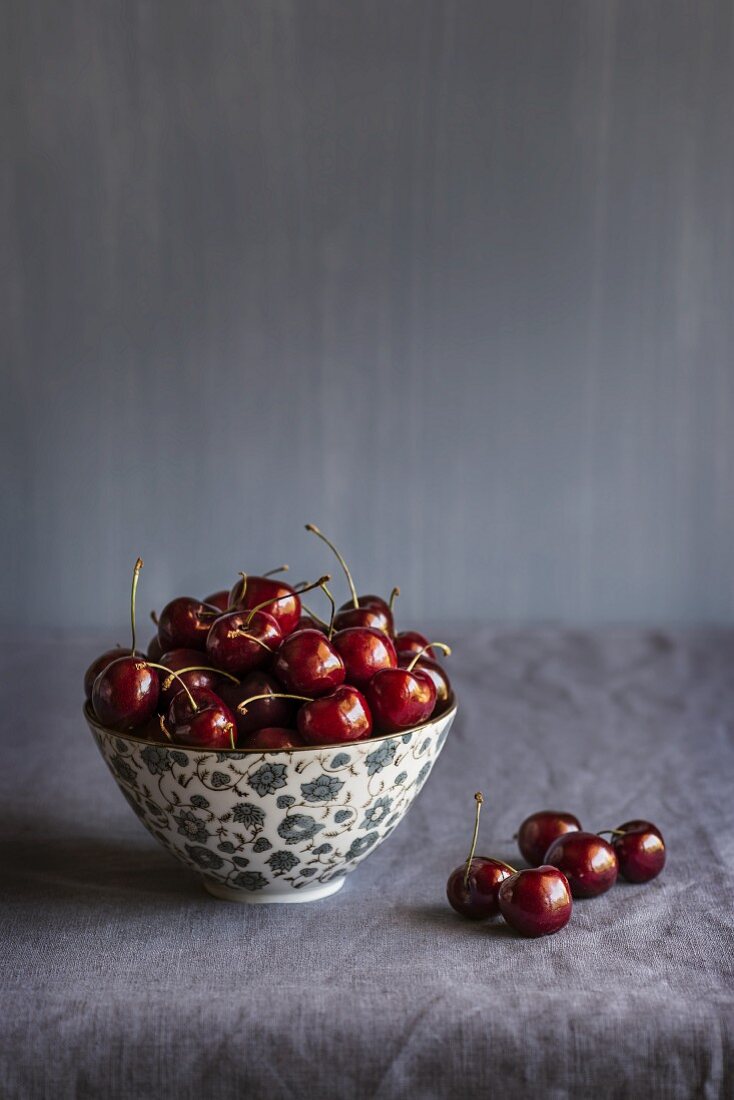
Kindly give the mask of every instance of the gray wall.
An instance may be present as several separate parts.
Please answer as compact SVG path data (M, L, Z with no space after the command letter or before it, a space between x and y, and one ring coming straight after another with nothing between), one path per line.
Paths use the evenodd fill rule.
M363 591L402 583L404 618L728 619L734 609L734 132L734 6L726 2L410 0L156 0L3 0L3 218L8 224L2 281L4 397L1 437L4 454L3 615L9 623L111 625L124 640L129 572L136 552L143 554L142 609L290 559L298 579L321 570L328 558L301 528L308 519L321 524L346 550Z

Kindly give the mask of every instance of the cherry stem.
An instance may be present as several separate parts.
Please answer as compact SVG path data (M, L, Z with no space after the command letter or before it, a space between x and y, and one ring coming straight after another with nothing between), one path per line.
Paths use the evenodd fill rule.
M330 619L328 626L328 640L331 641L333 636L333 627L336 609L335 601L333 596L327 587L325 583L322 583L320 587L322 588L330 603L331 607Z
M159 623L158 613L154 610L150 610L150 618L156 627L158 627Z
M246 714L248 705L256 701L267 699L288 699L306 702L312 702L313 698L300 695L285 693L264 693L249 698L239 703L236 708L242 715Z
M238 678L228 672L208 666L188 666L177 671L178 676L182 676L185 673L196 671L203 671L210 672L223 677L234 683L239 683ZM171 685L171 678L175 675L172 671L170 678L168 676L161 686L166 690Z
M288 572L290 568L288 564L283 564L281 566L264 573L263 576L268 577L284 572Z
M255 613L270 605L293 597L294 593L300 596L301 592L306 592L321 586L327 581L331 579L330 575L325 575L314 582L306 585L300 589L287 592L280 596L271 598L260 603L250 610L250 613L244 625L249 626Z
M240 575L242 579L241 586L241 591L237 601L234 602L240 602L244 600L246 592L248 580L246 573L240 571L239 575Z
M168 740L171 741L172 739L171 734L167 726L163 715L159 715L159 724L162 731Z
M254 642L271 653L273 652L270 647L263 641L247 631L246 629L239 628L227 631L227 637L229 638L244 637Z
M183 679L181 679L180 673L166 667L160 664L146 660L144 663L151 667L165 672L179 680L183 690L185 691L190 701L192 707L195 712L199 709L193 696L190 690Z
M433 648L438 648L446 655L451 655L451 648L443 643L434 641L429 643L421 648L406 667L406 671L412 671L419 660L427 651Z
M359 609L359 602L352 576L344 558L331 541L313 524L305 524L306 530L313 533L329 546L341 565L346 577L352 597L354 607Z
M401 595L399 586L394 586L389 597L388 606L391 613L393 612L395 599Z
M135 613L136 593L140 572L143 567L143 561L139 556L135 563L133 573L131 589L131 621L132 643L131 654L136 653L136 618Z
M474 796L476 804L474 828L470 850L466 865L464 877L464 886L467 887L471 868L472 861L474 857L478 836L481 807L483 803L483 796L481 792L476 792Z

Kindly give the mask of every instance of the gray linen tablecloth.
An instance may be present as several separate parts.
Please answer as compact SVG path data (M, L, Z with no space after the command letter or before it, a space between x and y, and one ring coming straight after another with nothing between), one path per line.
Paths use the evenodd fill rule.
M113 783L81 718L81 673L86 663L109 639L60 638L42 646L7 642L3 647L2 890L2 1010L0 1014L0 1095L14 1097L419 1097L464 1095L508 1097L713 1097L734 1095L734 889L734 632L535 629L455 631L452 668L460 714L431 779L395 835L361 866L335 898L305 906L249 907L216 901L142 829ZM549 807L571 810L595 830L641 815L659 823L669 845L668 865L659 880L645 886L619 885L601 899L576 903L571 925L554 937L532 941L517 938L505 925L464 923L443 900L446 875L466 854L476 788L487 796L479 850L511 861L517 857L512 835L527 812Z

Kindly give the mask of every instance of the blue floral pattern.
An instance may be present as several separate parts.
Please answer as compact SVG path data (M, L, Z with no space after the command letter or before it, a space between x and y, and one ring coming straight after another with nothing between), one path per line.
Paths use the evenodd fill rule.
M330 749L306 749L293 752L212 752L141 742L120 733L106 732L91 726L99 748L136 815L161 844L210 883L238 893L278 897L296 890L307 894L332 880L339 881L373 851L399 822L428 776L453 719L452 711L417 731Z

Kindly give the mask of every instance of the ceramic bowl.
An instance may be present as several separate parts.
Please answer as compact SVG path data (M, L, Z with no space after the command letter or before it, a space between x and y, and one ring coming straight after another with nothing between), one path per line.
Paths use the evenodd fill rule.
M207 890L218 898L254 903L311 901L336 893L349 873L393 832L423 786L443 746L456 712L456 704L435 720L408 731L347 744L276 751L213 751L174 747L103 728L87 707L84 714L97 744L122 793L146 828L169 852L200 875Z

